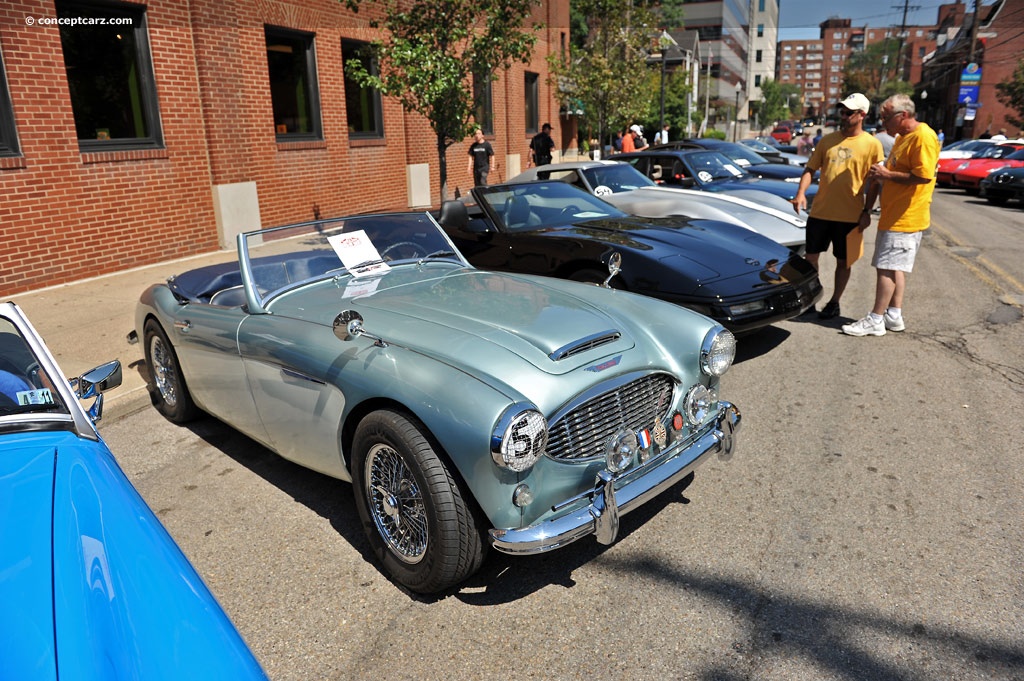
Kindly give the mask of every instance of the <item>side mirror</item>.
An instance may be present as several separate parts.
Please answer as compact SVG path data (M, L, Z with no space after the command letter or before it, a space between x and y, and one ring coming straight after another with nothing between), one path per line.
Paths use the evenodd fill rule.
M88 416L94 423L99 421L102 417L104 392L120 386L122 382L122 367L117 359L97 367L72 380L71 385L79 399L97 398L87 412Z
M374 346L383 348L389 345L381 338L370 334L365 331L363 327L363 318L360 313L354 310L345 310L336 317L333 323L333 330L334 334L339 340L346 341L350 341L359 336L363 336L374 341Z
M610 288L610 282L621 270L621 266L622 258L620 253L616 251L609 256L608 266L609 275L606 280L600 285L605 288Z

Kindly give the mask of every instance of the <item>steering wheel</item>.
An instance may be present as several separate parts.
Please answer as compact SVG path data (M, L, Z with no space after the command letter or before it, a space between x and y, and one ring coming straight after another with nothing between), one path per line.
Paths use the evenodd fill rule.
M572 218L578 213L582 212L578 206L574 205L569 205L562 209L559 215L559 219Z
M405 257L409 258L422 257L427 255L427 252L417 243L410 241L401 241L390 245L383 250L380 254L382 260L393 260L396 258L387 258L388 253L395 249L403 247L409 248L412 252Z

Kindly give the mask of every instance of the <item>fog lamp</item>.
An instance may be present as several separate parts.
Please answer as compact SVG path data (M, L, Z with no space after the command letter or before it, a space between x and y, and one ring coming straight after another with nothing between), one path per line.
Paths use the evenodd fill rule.
M684 401L684 413L687 420L690 424L695 426L701 424L707 418L714 404L714 393L702 384L697 384L689 390Z
M534 494L528 485L524 483L517 486L514 491L513 496L513 502L516 507L524 508L534 501Z
M608 444L606 450L606 466L613 473L619 473L627 469L631 464L637 452L638 442L634 432L623 430L615 434Z

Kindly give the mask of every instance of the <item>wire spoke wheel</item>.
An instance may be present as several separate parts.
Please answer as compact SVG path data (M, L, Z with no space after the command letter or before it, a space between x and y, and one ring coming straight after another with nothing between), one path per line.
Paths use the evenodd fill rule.
M371 449L366 460L367 501L377 530L397 557L404 562L414 564L422 560L426 552L429 540L424 503L420 489L401 456L393 447L379 443Z

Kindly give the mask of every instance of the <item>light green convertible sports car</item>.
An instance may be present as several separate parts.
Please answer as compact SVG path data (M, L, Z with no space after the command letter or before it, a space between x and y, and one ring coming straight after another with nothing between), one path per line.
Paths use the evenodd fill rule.
M590 535L606 545L617 537L619 518L686 477L709 455L732 456L740 412L719 396L719 380L735 358L733 334L704 316L665 302L609 288L547 278L486 272L471 267L428 213L396 213L317 221L239 235L239 262L188 271L142 293L131 338L143 340L155 406L171 421L184 422L204 410L298 464L354 484L358 512L373 549L389 577L413 591L427 593L450 589L479 568L489 547L512 554L542 553ZM616 273L617 257L609 252L610 278Z

